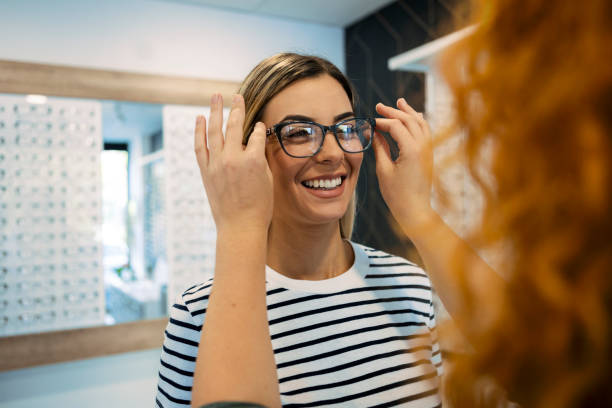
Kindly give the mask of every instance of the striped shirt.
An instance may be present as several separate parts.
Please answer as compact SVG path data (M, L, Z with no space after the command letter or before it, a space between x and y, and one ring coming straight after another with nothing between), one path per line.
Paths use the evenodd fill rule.
M402 258L353 243L355 262L348 271L331 279L316 281L290 279L270 269L266 268L268 320L277 368L282 403L284 407L437 407L441 404L438 390L442 361L436 335L431 286L429 279L422 269ZM213 279L184 291L172 308L162 351L156 404L160 407L186 407L190 404L196 355Z

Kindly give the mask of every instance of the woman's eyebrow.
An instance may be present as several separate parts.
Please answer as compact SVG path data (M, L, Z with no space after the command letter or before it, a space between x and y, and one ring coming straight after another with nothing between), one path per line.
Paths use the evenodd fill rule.
M290 115L285 116L280 122L288 121L289 120L314 122L313 118L307 116L294 114L290 114ZM345 112L335 116L334 119L333 117L335 123L343 119L354 116L354 112L350 111L351 112Z
M303 121L307 121L311 122L314 121L313 119L307 116L299 115L295 115L291 114L293 115L288 115L283 118L280 122L289 121L287 120Z
M337 122L343 119L344 119L355 116L354 112L350 111L338 115L334 117L334 122Z

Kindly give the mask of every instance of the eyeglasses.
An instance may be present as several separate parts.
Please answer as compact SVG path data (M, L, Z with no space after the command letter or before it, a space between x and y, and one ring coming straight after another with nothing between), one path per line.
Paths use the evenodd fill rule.
M288 121L279 123L266 130L266 137L275 134L284 152L291 157L304 158L315 156L321 150L326 133L331 131L341 149L348 153L361 153L370 147L375 127L375 120L371 118L351 118L329 126L322 125L318 123L309 121Z

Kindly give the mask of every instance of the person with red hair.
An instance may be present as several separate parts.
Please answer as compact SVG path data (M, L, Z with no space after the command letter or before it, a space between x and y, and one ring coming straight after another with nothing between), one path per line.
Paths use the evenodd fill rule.
M469 240L484 249L504 244L504 262L499 271L490 270L469 246L456 236L429 207L432 166L429 131L423 117L400 100L397 109L379 105L376 110L388 120L377 123L377 130L388 131L400 148L398 160L392 160L383 138L374 138L378 178L385 201L408 237L414 241L438 294L469 343L471 350L454 357L446 378L446 397L452 407L497 407L506 398L528 408L558 407L565 408L612 406L612 391L608 385L612 374L612 208L612 69L612 2L605 0L554 3L537 0L482 0L475 3L473 22L477 25L472 35L446 52L441 67L455 100L455 125L467 135L461 148L468 158L468 166L486 200L481 222L473 231ZM255 375L240 384L241 390L250 389L259 401L271 406L278 401L273 377L265 388L254 386L274 369L268 358L267 363L252 368ZM484 398L480 386L487 382L502 391ZM264 334L259 338L262 349L271 352ZM232 400L237 395L230 390L219 398ZM258 323L265 328L266 322L260 314ZM213 383L219 379L203 378Z

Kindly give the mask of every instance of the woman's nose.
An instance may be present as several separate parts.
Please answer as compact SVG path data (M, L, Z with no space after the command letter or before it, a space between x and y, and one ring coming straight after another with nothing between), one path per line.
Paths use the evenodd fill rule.
M334 162L342 159L344 152L340 147L337 142L333 132L329 131L324 135L323 145L320 150L316 156L314 156L316 160L321 162L326 161Z

